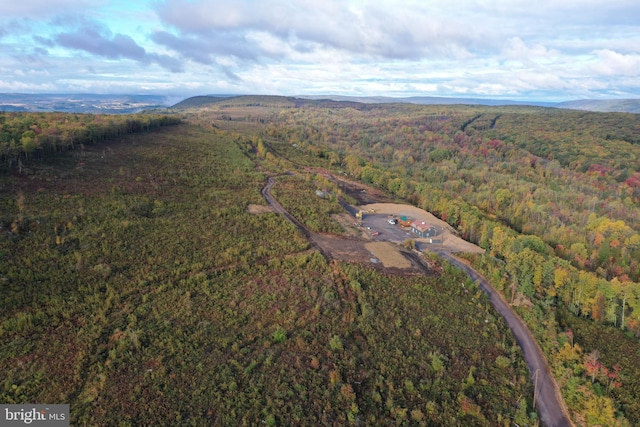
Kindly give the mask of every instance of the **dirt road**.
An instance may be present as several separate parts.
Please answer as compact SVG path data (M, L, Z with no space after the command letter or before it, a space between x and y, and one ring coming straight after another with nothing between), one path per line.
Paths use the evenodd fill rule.
M514 334L518 343L523 351L524 357L531 373L536 393L535 403L539 413L542 424L548 427L568 427L572 425L563 406L563 402L556 384L551 374L544 355L528 329L519 317L515 314L497 291L489 284L487 280L472 268L445 251L435 251L438 255L466 272L480 287L488 296L491 303L504 319Z
M269 177L266 185L261 192L266 201L272 208L274 212L281 214L291 222L302 232L309 241L313 248L317 249L326 259L328 255L323 248L316 243L312 238L312 233L296 218L292 215L275 199L271 193L271 189L276 183L273 177Z

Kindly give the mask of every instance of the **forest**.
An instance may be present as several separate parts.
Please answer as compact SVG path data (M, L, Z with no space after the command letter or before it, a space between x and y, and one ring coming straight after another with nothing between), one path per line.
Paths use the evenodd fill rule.
M291 425L538 425L532 402L533 387L518 344L482 294L460 271L433 257L441 267L433 276L400 276L384 274L362 265L325 260L293 225L272 213L250 214L246 206L266 204L259 192L270 175L279 181L272 193L313 232L342 233L329 216L341 210L337 200L314 197L314 191L332 185L309 170L320 169L343 175L388 193L390 197L428 210L454 227L459 235L487 250L484 255L461 255L486 276L525 321L546 354L575 426L640 425L640 283L640 115L617 113L597 113L536 107L434 106L297 100L277 97L240 97L186 105L164 116L2 115L0 128L3 168L0 178L0 278L1 284L0 365L7 374L0 385L0 400L8 403L34 401L70 403L76 424ZM53 143L40 134L58 134Z
M175 116L154 114L120 115L102 115L58 113L8 113L0 112L0 162L10 168L17 163L21 168L23 162L42 157L57 152L115 139L125 135L180 123L180 118Z
M532 403L533 389L520 347L486 298L462 272L434 258L431 262L437 267L431 275L390 275L367 266L325 259L292 224L273 212L249 213L247 205L265 205L261 192L269 175L281 181L274 191L291 210L322 232L327 226L325 216L340 208L336 200L316 198L314 181L305 175L280 176L283 168L298 165L330 167L328 160L284 144L276 151L253 134L224 130L216 123L182 124L135 132L34 158L20 157L21 167L14 162L0 176L1 217L0 222L0 401L7 403L46 402L71 404L72 425L416 425L453 426L536 425L538 418Z
M384 190L394 196L432 212L456 228L461 236L487 250L486 255L468 258L477 269L484 272L529 325L556 370L563 393L577 425L622 425L625 416L632 425L640 424L640 408L635 399L640 389L637 372L640 329L640 234L640 174L639 155L640 115L621 113L597 113L537 107L433 106L338 103L297 103L290 99L249 97L212 105L190 115L190 120L215 123L219 127L256 133L264 146L279 147L283 142L326 160L337 171ZM573 332L573 320L586 320L588 334L616 338L614 342L600 343ZM616 348L631 348L621 355Z

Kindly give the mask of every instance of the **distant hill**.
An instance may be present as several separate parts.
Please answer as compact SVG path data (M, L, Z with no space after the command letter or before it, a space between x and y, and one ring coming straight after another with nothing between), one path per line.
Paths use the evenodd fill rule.
M227 106L258 106L281 107L291 107L296 105L296 98L274 95L206 95L202 96L196 96L188 98L170 107L172 109L177 109L198 108L217 103L221 103Z
M461 98L427 97L410 97L404 98L382 97L366 97L331 95L302 96L292 97L269 95L250 95L230 96L207 95L191 97L169 108L174 109L198 108L223 102L225 106L235 105L240 106L266 106L297 107L308 104L329 106L335 108L345 107L360 108L367 108L366 105L373 104L403 103L440 105L444 104L451 105L458 104L495 106L502 105L519 105L554 106L554 103L542 102L532 103L504 100Z
M209 95L205 95L201 96L196 96L188 98L176 104L169 107L173 109L178 109L197 108L216 103L225 99L229 99L226 97L217 96Z
M599 112L619 112L640 113L640 99L614 100L579 100L563 102L519 101L496 99L437 97L403 97L365 96L321 95L302 95L294 97L259 95L226 96L214 95L191 97L171 107L172 109L197 108L206 105L220 102L231 103L236 105L291 106L305 105L305 100L314 104L323 103L332 107L349 106L358 108L356 104L407 103L430 105L453 105L457 104L470 105L503 106L535 106L583 110Z
M296 107L309 104L328 106L334 108L346 107L359 108L363 108L364 103L357 98L343 97L345 100L331 99L324 97L316 99L301 97L292 97L273 95L246 95L232 96L206 95L204 96L197 96L186 99L170 107L172 109L176 109L199 108L214 104L221 104L226 107L233 106L252 106L275 107L287 108Z
M640 99L601 100L591 100L588 99L584 100L578 100L559 103L554 106L561 108L573 109L600 112L617 112L640 113Z
M394 97L368 97L329 95L305 96L303 95L299 98L319 100L328 99L338 101L352 101L366 103L407 103L437 105L453 105L457 104L497 106L500 105L527 105L552 107L557 105L552 102L530 102L506 100L494 99L468 98L440 97L433 97L429 96L423 97L402 97L398 98Z
M146 110L170 108L177 109L201 108L207 105L223 102L227 105L249 106L290 107L297 107L307 104L322 105L334 107L368 108L367 104L399 103L452 105L456 104L493 106L514 105L525 105L605 112L617 112L640 113L640 99L606 100L579 100L555 103L556 102L519 101L496 99L441 97L422 97L347 96L337 95L301 95L296 97L271 95L207 95L190 97L174 104L176 98L159 95L112 95L90 94L0 94L0 111L29 112L45 112L56 111L63 112L105 114L131 114Z
M47 112L57 111L62 112L104 114L128 114L137 113L144 110L164 108L171 104L171 100L168 96L152 95L113 95L91 94L0 94L0 111Z
M584 110L598 112L617 112L640 113L640 99L602 100L578 100L563 102L518 101L498 99L464 98L442 97L405 97L401 98L387 97L366 97L331 95L318 95L316 96L300 96L300 98L319 100L329 99L339 101L352 101L366 103L409 103L435 105L437 104L444 105L462 104L469 105L504 106L505 105L525 105L571 109Z

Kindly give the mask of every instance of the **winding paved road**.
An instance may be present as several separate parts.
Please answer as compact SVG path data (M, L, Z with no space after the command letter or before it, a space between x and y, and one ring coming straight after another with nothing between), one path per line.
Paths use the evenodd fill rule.
M435 251L435 253L466 272L474 282L478 283L482 291L486 293L492 305L505 320L523 351L523 355L531 373L536 393L535 404L538 410L542 424L547 427L572 427L557 386L551 374L544 355L528 329L519 317L515 314L497 291L489 284L487 280L472 268L450 254L443 251ZM266 200L272 207L274 211L283 215L297 227L308 239L311 245L322 253L328 259L327 255L313 240L312 235L306 227L286 210L271 194L271 189L275 184L274 178L269 177L266 185L262 190L262 194Z

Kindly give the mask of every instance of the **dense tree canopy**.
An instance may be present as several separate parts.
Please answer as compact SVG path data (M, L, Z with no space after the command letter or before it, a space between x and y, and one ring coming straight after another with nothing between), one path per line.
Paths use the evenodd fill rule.
M41 157L46 153L69 149L85 144L92 144L109 140L128 134L155 129L162 126L178 124L181 120L176 116L144 114L132 115L102 115L55 113L0 113L0 159L10 166L22 160L28 160L34 157Z

